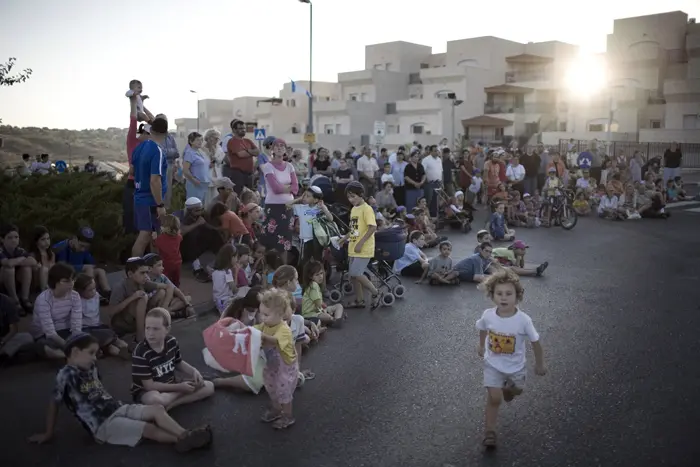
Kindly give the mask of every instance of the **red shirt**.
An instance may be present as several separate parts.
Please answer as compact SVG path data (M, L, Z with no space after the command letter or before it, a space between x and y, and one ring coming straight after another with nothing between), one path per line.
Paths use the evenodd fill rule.
M128 162L131 167L132 161L132 155L134 150L141 142L137 136L137 129L138 123L136 117L130 117L130 123L129 128L127 134L127 138L126 142ZM129 180L134 180L133 174L129 174Z
M252 173L254 169L254 163L256 158L252 156L244 157L242 158L238 156L238 152L245 150L256 149L255 143L248 139L232 137L227 144L227 156L229 160L229 167L248 173Z
M182 235L180 234L175 236L163 233L158 236L155 241L155 245L158 250L158 254L160 255L165 265L166 264L182 264L182 258L180 252L180 245L182 241Z

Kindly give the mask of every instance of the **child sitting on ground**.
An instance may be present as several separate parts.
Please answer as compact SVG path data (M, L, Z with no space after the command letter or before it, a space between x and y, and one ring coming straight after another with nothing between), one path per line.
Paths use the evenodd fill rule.
M415 277L419 279L415 283L421 283L425 274L429 266L428 257L420 250L424 247L425 239L424 234L419 230L415 230L410 233L405 247L403 256L394 262L393 270L395 273L405 277Z
M477 241L477 245L474 250L474 253L477 254L481 252L480 245L485 242L489 243L493 240L488 230L483 229L479 231L478 230L476 237Z
M191 298L183 293L170 279L164 272L164 262L159 254L149 253L143 257L145 263L149 268L148 278L152 282L166 286L166 292L160 301L153 306L167 308L174 319L180 319L194 316L195 312L194 308L191 303Z
M262 416L261 420L266 423L273 423L274 429L286 429L295 423L292 410L293 393L297 385L299 371L298 360L294 339L291 329L284 319L290 305L288 295L284 290L272 289L263 293L261 298L260 311L261 323L254 327L262 332L262 344L267 363L263 372L263 379L266 391L270 397L271 405Z
M182 359L178 343L174 336L170 335L171 318L169 312L163 308L154 308L146 314L146 338L138 344L132 355L132 386L131 391L134 401L146 405L161 405L168 411L175 407L204 399L213 395L215 386L209 381L204 381L200 372ZM176 370L191 378L192 380L177 382L175 372Z
M107 335L113 335L110 340L105 341L106 345L101 348L102 351L111 356L118 356L125 359L131 359L127 343L117 337L116 333L108 326L101 322L100 305L100 297L93 277L83 273L75 277L74 289L81 297L83 319L82 326L82 331L90 333L97 330Z
M180 232L180 221L175 215L166 215L161 220L161 234L157 236L154 243L158 253L162 261L162 272L176 287L180 287L180 276L182 264L182 259L180 251L180 247L182 240L182 236Z
M239 291L239 287L244 287L248 285L247 279L245 276L245 272L240 266L239 258L236 250L232 244L228 243L222 246L217 254L213 267L212 278L212 289L213 299L217 310L221 313L226 310L237 295Z
M301 310L301 314L305 319L317 324L340 327L345 316L342 304L338 304L327 306L323 303L322 289L325 284L325 275L323 263L313 261L306 264L304 271L304 277L303 294Z
M515 231L507 228L504 214L505 208L505 203L497 203L495 210L491 215L489 222L489 230L490 234L495 241L512 241L515 237Z
M453 269L451 256L452 246L449 241L442 241L438 246L440 254L428 261L429 266L421 280L424 280L427 276L430 285L459 285L458 272Z
M684 190L684 185L681 177L677 175L674 179L674 184L675 188L677 191L679 200L688 200L689 198L685 189Z
M99 378L95 363L99 348L96 339L88 334L82 333L69 338L64 349L68 363L58 372L52 398L48 409L45 432L31 436L28 441L40 444L50 441L54 436L59 406L62 401L91 434L98 443L135 447L143 438L166 444L173 444L179 453L210 446L212 439L212 431L208 425L192 430L186 430L170 417L161 405L148 406L137 404L124 404L114 399L108 394Z
M270 278L270 282L272 286L292 293L296 303L295 310L300 310L303 298L303 290L298 280L298 274L297 269L290 265L282 265L274 272Z
M590 214L591 210L590 204L586 197L585 193L582 190L576 193L576 197L573 203L573 208L579 216L587 216Z
M306 381L315 379L316 374L309 370L301 370L301 360L303 347L308 345L312 339L318 340L318 328L316 324L306 319L301 314L295 314L293 307L296 301L291 292L287 292L288 296L289 306L285 315L285 320L290 327L294 339L296 352L298 361L298 366L300 369L297 382L297 387L303 386Z
M500 265L511 269L517 274L521 276L534 276L541 277L548 266L548 262L544 262L536 267L526 267L525 260L526 249L530 248L523 241L517 240L506 248L494 248L492 251L492 256Z
M541 376L547 374L539 335L533 325L531 318L516 305L523 300L524 290L516 273L509 270L500 270L489 276L480 286L496 306L484 311L481 318L476 323L476 327L479 331L479 356L484 358L483 383L487 391L485 434L482 444L488 448L493 448L497 445L496 427L499 407L502 400L509 402L522 393L526 378L526 339L531 342L535 358L535 373Z

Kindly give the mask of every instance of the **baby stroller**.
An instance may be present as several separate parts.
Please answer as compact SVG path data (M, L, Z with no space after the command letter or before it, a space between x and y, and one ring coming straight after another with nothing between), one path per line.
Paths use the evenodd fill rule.
M467 206L455 206L452 201L451 197L441 188L436 188L434 191L438 199L438 217L436 223L436 229L440 230L447 225L455 228L459 228L463 233L467 233L471 231L471 224L473 217L471 207Z
M397 298L403 298L405 294L405 289L401 282L400 277L393 272L392 264L404 254L406 234L402 227L392 227L375 233L375 256L368 266L368 271L364 273L378 289L385 289L382 299L382 306L391 306ZM328 298L334 303L338 303L345 297L354 293L354 287L347 274L348 268L348 251L346 246L338 248L332 245L329 249L331 255L335 261L336 271L341 274L340 281L331 288ZM342 230L348 231L347 225L343 225Z

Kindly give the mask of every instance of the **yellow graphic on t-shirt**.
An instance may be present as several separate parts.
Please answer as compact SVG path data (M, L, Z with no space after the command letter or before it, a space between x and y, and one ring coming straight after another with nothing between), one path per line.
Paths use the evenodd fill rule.
M354 216L350 218L349 231L349 238L351 242L357 241L359 238L359 220L358 216Z
M491 353L498 354L513 354L515 351L515 347L516 337L512 335L503 334L489 331L488 335L489 343L489 349Z

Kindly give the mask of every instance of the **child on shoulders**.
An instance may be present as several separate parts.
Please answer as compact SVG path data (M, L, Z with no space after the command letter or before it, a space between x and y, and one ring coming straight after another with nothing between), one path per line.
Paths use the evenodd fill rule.
M177 406L201 400L214 395L214 384L209 381L204 381L200 372L182 359L179 346L175 337L170 334L171 318L169 312L163 308L154 308L146 314L146 338L139 343L133 353L132 360L132 386L131 391L135 402L147 405L162 405L167 411ZM177 382L175 375L176 370L192 378L187 381Z
M108 394L99 378L95 363L99 348L96 339L88 334L82 333L71 337L67 342L64 349L68 363L58 372L52 399L49 405L45 432L29 437L29 441L40 444L46 443L54 437L59 405L62 401L98 443L135 447L143 438L162 443L174 445L176 450L180 453L210 446L212 439L212 431L208 425L192 430L186 430L170 417L161 405L148 406L137 404L124 404L114 399Z
M476 323L476 327L479 331L479 356L483 358L483 383L487 391L485 434L482 444L488 448L495 448L497 442L496 427L499 407L503 399L508 403L523 392L527 373L526 366L526 339L531 342L535 358L535 373L540 376L545 375L546 371L540 337L535 328L530 317L516 306L523 300L524 290L516 273L508 270L500 270L489 276L480 286L497 307L484 310L481 318Z

